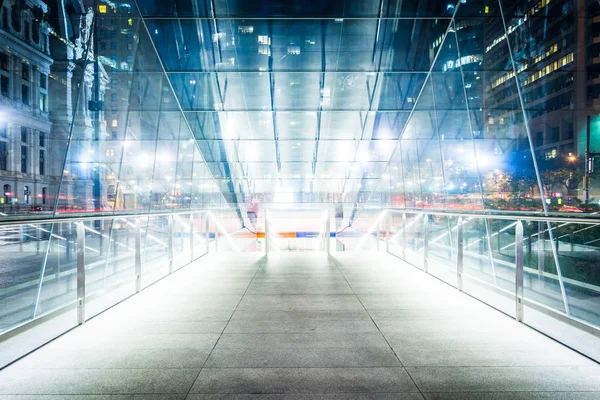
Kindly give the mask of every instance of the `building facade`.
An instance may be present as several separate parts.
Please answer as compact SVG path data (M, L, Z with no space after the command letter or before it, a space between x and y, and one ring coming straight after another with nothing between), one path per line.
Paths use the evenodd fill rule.
M536 0L528 2L516 1L503 1L509 40L519 78L519 83L535 155L542 175L547 170L569 162L576 163L582 170L586 148L587 120L589 116L594 120L600 109L600 38L598 34L600 4L594 0ZM508 47L501 20L494 17L485 27L484 69L491 72L487 74L484 88L486 135L490 137L507 137L515 132L507 132L515 126L523 125L524 114L514 106L519 102ZM511 143L512 148L502 148L502 152L525 154L531 150L526 134ZM582 186L570 185L572 189L569 195L573 198L583 198ZM556 185L547 185L546 197L562 196ZM497 2L490 2L486 9L491 13L499 14Z
M0 212L5 213L15 212L38 211L51 208L49 192L52 186L56 186L57 177L51 166L52 143L51 136L52 124L49 112L49 77L53 60L50 55L48 30L43 20L48 10L47 5L39 0L7 0L0 3L0 78L1 82L0 105Z

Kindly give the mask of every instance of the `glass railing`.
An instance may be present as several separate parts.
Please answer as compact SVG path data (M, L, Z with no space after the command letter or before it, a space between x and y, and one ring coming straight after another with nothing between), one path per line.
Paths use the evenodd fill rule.
M209 252L222 251L254 251L255 236L243 234L245 230L229 232L210 210L178 213L159 213L147 215L133 215L57 218L52 220L31 222L0 222L0 326L0 367L21 355L6 351L7 340L27 331L36 324L52 320L54 325L43 336L44 340L62 333L85 321ZM44 343L34 339L34 348ZM30 346L23 346L28 351Z
M363 243L359 250L385 250L466 293L596 359L600 360L600 261L600 220L586 218L496 214L398 210L388 209L378 216L370 231L363 234Z

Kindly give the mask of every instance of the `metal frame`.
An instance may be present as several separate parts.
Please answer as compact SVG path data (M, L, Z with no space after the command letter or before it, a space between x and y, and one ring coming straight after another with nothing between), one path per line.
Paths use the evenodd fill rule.
M389 252L390 247L389 238L390 231L391 225L391 216L388 214L386 214L385 221L385 238L386 252Z
M515 263L516 267L515 284L515 301L516 303L515 316L519 323L523 321L524 276L524 262L523 239L523 225L521 221L518 221L515 230Z
M195 242L194 238L195 234L194 219L194 213L190 214L189 223L189 236L190 244L189 242L190 250L190 262L194 261L195 257L194 256L194 252Z
M423 252L424 256L423 263L423 268L426 273L429 273L428 252L429 254L429 219L427 215L425 215L423 219L423 227L424 235L423 242L424 240L423 247Z
M463 222L462 217L459 217L457 224L457 248L456 246L457 254L456 262L457 280L457 286L458 290L463 291L463 279L464 257L463 234Z
M324 226L324 241L323 239L324 250L326 254L330 254L330 247L331 225L331 214L330 209L326 210L326 214Z
M168 250L169 270L169 274L172 274L174 270L174 263L173 242L173 233L174 221L173 216L170 216L168 220Z
M136 294L140 292L142 287L141 284L142 274L141 251L141 220L138 216L135 221L135 229L134 233L135 237L135 288Z
M85 321L85 229L84 222L78 222L76 231L77 235L77 302L77 324L82 325Z
M402 216L402 259L406 261L406 213L403 213Z

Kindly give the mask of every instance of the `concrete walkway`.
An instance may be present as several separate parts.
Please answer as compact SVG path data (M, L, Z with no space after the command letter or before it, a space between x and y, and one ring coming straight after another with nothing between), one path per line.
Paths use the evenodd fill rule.
M600 366L385 253L338 253L331 257L314 253L282 253L263 258L255 254L208 255L0 372L0 399L241 399L256 398L279 399L543 399L600 399Z

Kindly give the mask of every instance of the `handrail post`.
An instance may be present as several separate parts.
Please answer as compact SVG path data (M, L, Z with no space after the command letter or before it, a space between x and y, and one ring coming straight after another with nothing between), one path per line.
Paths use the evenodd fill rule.
M173 232L174 218L172 215L168 217L168 250L169 268L168 270L170 275L174 270L174 263L173 240Z
M190 239L189 237L190 243L190 261L193 262L195 258L194 257L194 245L195 247L194 233L195 229L194 228L194 214L190 214L189 227L189 231Z
M389 239L390 229L391 215L388 213L386 213L385 224L385 235L386 252L388 252L389 254L390 246Z
M524 314L523 302L524 294L524 261L523 238L523 225L521 221L517 221L515 229L515 263L516 267L515 286L515 298L516 304L515 317L517 321L522 322Z
M544 282L545 256L545 233L544 224L541 220L538 223L538 236L537 243L536 248L537 246L538 270L538 278L543 286Z
M141 222L140 217L137 217L135 224L135 290L138 294L141 290L141 277L142 273L141 258Z
M218 252L219 250L219 232L218 228L215 223L215 252Z
M268 220L269 213L267 209L265 212L265 239L264 237L265 245L265 254L268 255L270 250L269 239L270 235L269 228L269 218Z
M423 268L426 273L428 273L428 255L429 239L428 234L429 236L429 217L426 213L423 216L423 236L424 234L423 241Z
M402 259L406 261L406 213L402 213L402 223L401 227L402 231Z
M376 243L375 242L376 247L376 251L379 252L380 250L381 232L380 228L381 226L381 221L378 221L376 225L375 235Z
M326 254L330 254L330 246L331 226L330 221L331 217L330 212L328 209L327 212L324 231L324 249L326 253Z
M459 217L457 224L457 288L461 291L463 291L463 231L463 222L462 217Z
M84 222L82 221L77 224L76 232L77 248L77 324L82 325L85 321L85 231Z
M210 233L209 231L210 227L210 223L209 216L207 213L205 216L205 234L206 254L210 253L209 252L210 238Z

